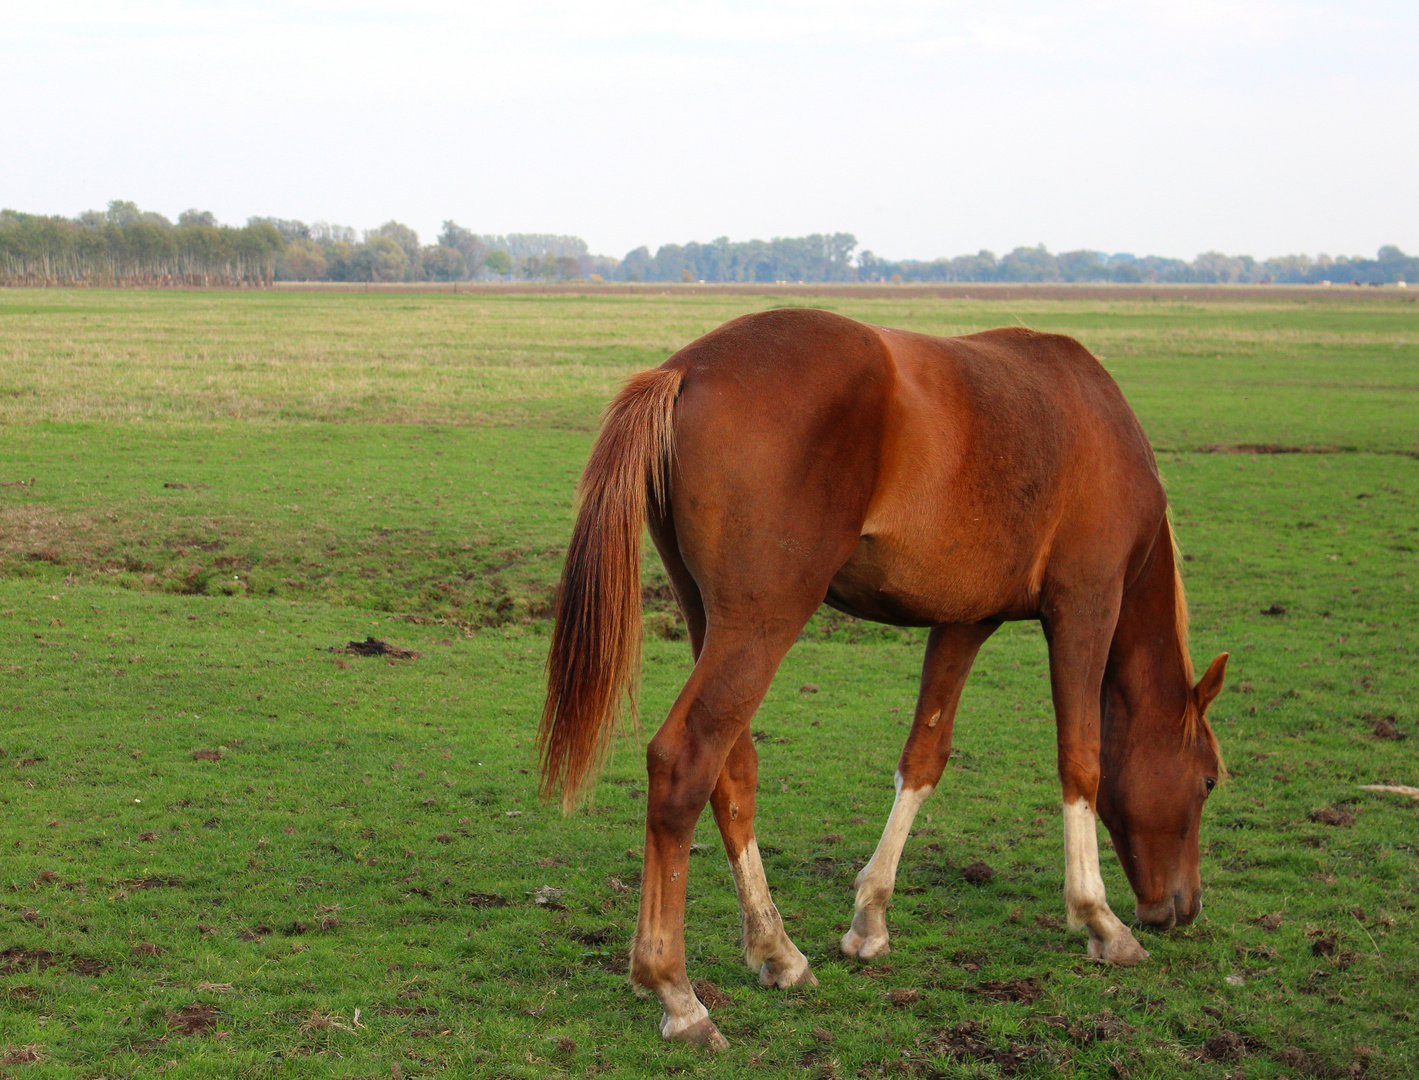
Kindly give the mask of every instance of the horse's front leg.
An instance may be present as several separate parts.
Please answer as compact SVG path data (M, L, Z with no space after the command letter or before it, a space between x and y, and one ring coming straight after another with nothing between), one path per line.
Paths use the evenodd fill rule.
M765 986L817 985L817 981L805 956L788 936L769 891L754 830L758 760L758 754L747 726L733 746L710 800L731 867L740 905L744 961Z
M1089 957L1123 965L1137 964L1149 955L1109 906L1100 867L1095 809L1100 776L1101 722L1100 692L1117 611L1116 599L1107 618L1108 604L1080 603L1055 605L1055 613L1045 624L1049 641L1051 684L1057 723L1057 755L1062 794L1065 853L1065 903L1070 927L1088 927Z
M953 724L963 685L978 650L999 624L983 623L965 626L936 626L929 635L914 720L896 772L896 796L886 825L873 856L856 877L854 914L851 927L840 942L844 954L868 961L889 951L889 936L884 913L893 893L898 865L915 816L940 779L950 755Z

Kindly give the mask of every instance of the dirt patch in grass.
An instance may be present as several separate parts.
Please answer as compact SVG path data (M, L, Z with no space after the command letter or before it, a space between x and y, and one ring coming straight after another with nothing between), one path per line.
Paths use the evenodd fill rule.
M1407 736L1397 728L1397 716L1392 714L1372 719L1371 735L1375 738L1381 740L1398 741L1403 740Z
M68 965L73 972L87 976L102 975L108 971L108 965L94 958L62 954L43 949L28 949L12 946L0 953L0 975L8 975L22 971L37 972Z
M463 899L455 902L462 905L477 908L500 908L508 906L509 902L505 897L495 894L472 892L464 895Z
M985 1025L975 1021L964 1021L949 1028L943 1029L919 1041L917 1045L920 1051L935 1056L944 1056L963 1064L993 1064L1001 1075L1011 1076L1021 1071L1027 1064L1047 1053L1043 1046L1007 1042L1001 1047L987 1041Z
M598 929L588 930L574 930L569 933L571 937L582 944L590 946L602 946L619 938L622 933L617 927L607 926Z
M165 888L174 888L181 887L183 883L178 878L168 875L156 875L143 878L125 880L118 883L121 887L130 890L143 890Z
M1356 814L1350 807L1332 805L1319 808L1310 812L1307 816L1310 821L1331 826L1348 828L1354 825L1356 820Z
M1137 1028L1127 1023L1110 1010L1105 1010L1093 1017L1073 1020L1063 1015L1052 1015L1041 1018L1040 1023L1048 1027L1062 1030L1074 1041L1086 1044L1094 1042L1116 1040L1133 1036L1137 1033Z
M43 1048L36 1044L17 1046L13 1045L5 1046L0 1052L0 1065L7 1066L36 1063L44 1059Z
M1044 992L1043 980L1039 977L1028 977L1009 980L987 980L965 989L969 992L1000 1002L1015 1002L1025 1004L1033 1004Z
M329 651L362 656L385 656L391 659L410 660L418 659L422 654L416 651L403 648L370 636L363 642L351 641L343 648L333 648Z
M712 1010L726 1008L733 1004L733 999L715 984L707 979L694 980L693 988L696 995L706 1008Z
M376 1011L383 1015L399 1017L429 1017L438 1015L438 1009L428 1006L401 1006L381 1005L376 1007Z
M220 1018L220 1012L213 1004L191 1003L178 1010L168 1012L166 1018L169 1029L184 1035L200 1035L216 1026Z
M988 863L977 859L962 869L961 875L969 883L978 885L987 883L995 877L995 871Z
M1240 1061L1265 1048L1265 1044L1250 1036L1225 1029L1207 1038L1199 1054L1200 1060L1211 1063L1220 1063Z
M1319 1078L1323 1080L1358 1080L1372 1075L1367 1058L1359 1058L1347 1066L1341 1066L1326 1060L1313 1052L1296 1046L1287 1046L1275 1055L1278 1060L1301 1075Z

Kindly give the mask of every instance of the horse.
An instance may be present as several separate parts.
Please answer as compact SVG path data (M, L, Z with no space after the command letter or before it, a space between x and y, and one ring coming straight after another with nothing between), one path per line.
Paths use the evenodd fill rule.
M1196 683L1187 642L1187 608L1167 502L1150 445L1118 387L1095 357L1072 338L1012 327L946 339L873 326L817 309L777 309L739 317L682 348L657 368L632 376L607 409L579 486L579 506L557 596L539 738L541 793L571 811L596 777L626 707L633 709L640 654L640 548L647 527L686 622L694 667L662 726L646 746L648 789L641 897L629 968L632 983L660 998L662 1036L716 1048L727 1045L692 988L686 971L683 930L692 834L707 801L712 808L738 891L745 962L766 987L817 984L807 959L789 937L767 886L754 826L757 756L749 724L785 654L821 603L868 621L929 629L913 721L895 773L896 796L874 855L856 877L854 915L839 947L847 956L869 961L889 951L886 908L913 819L943 774L963 684L982 645L1003 621L1038 619L1046 635L1062 798L1065 906L1071 928L1087 927L1089 957L1126 966L1149 956L1108 904L1100 871L1096 817L1103 820L1135 895L1137 920L1157 929L1190 922L1200 912L1199 831L1203 804L1225 769L1205 711L1222 687L1228 653L1219 655Z

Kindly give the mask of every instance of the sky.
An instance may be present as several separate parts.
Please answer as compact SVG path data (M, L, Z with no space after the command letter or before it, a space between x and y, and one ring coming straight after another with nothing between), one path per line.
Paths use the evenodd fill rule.
M1384 243L1419 252L1419 5L1410 0L1059 0L1037 3L888 0L707 0L701 3L618 0L236 0L0 1L0 207L72 215L119 197L172 217L196 207L237 225L256 214L371 228L395 218L432 241L446 218L479 233L546 232L581 235L594 252L619 256L640 245L846 232L882 258L930 258L1029 245L1190 258L1208 249L1264 257L1291 253L1372 255Z

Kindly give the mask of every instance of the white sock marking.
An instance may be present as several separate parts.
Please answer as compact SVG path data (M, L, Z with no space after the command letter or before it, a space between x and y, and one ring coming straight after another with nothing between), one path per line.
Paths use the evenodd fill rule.
M1102 879L1099 860L1095 814L1085 798L1081 797L1072 804L1063 804L1065 859L1065 897L1070 926L1093 926L1101 910L1108 911L1105 887Z
M855 908L852 926L842 940L842 948L845 953L867 959L887 951L888 935L885 920L885 909L893 893L900 859L914 820L921 806L934 790L934 786L906 789L899 771L895 776L896 794L892 809L874 854L855 880Z
M1109 907L1100 870L1095 813L1083 797L1063 806L1065 845L1065 898L1069 924L1074 927L1087 926L1090 936L1089 954L1095 958L1121 963L1136 963L1148 955Z
M778 985L788 985L803 977L809 966L807 960L787 935L780 915L770 895L757 841L752 837L740 853L739 858L730 861L740 905L745 962L752 969L760 971L761 981Z

